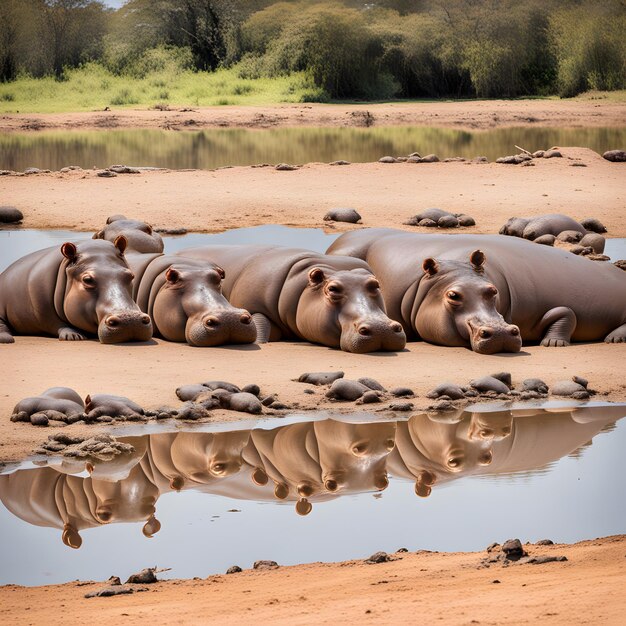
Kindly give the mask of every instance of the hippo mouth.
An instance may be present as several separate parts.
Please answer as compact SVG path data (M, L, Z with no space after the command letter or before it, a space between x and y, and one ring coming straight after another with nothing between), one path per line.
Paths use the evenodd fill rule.
M243 310L232 314L226 315L215 314L207 315L200 319L189 319L186 328L185 337L188 344L199 347L208 347L229 344L246 344L253 343L257 337L257 331L256 326L249 313Z
M360 354L378 351L398 351L403 350L406 344L406 336L402 327L398 322L389 321L381 323L364 323L356 324L346 332L342 332L340 340L340 346L342 350L349 352Z
M98 336L101 343L108 344L112 344L133 341L147 341L151 339L153 332L153 328L151 318L147 314L139 312L117 312L105 316L100 322L98 328Z
M478 320L468 320L466 323L468 328L470 345L473 351L480 354L492 354L504 352L519 352L522 345L522 341L520 331L516 325L508 324L503 320L496 323L484 323Z

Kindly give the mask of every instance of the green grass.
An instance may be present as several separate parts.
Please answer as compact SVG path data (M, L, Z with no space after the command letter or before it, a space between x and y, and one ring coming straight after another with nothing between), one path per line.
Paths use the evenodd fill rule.
M322 100L324 95L305 74L299 73L273 78L245 79L240 77L237 67L222 69L212 73L186 71L168 73L150 74L143 78L115 75L98 64L90 63L79 69L67 71L65 80L59 81L51 77L40 78L22 77L12 83L0 83L0 113L49 113L102 110L106 107L117 108L147 108L166 105L171 107L184 106L258 105Z

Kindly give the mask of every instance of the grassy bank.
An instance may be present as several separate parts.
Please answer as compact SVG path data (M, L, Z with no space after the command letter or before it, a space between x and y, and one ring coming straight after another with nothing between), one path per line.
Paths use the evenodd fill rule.
M0 83L0 113L51 113L101 110L105 108L147 108L157 106L210 106L233 105L262 105L291 102L316 101L324 99L324 92L313 84L303 72L273 78L241 79L237 68L222 69L212 73L187 71L151 73L142 78L114 74L98 64L92 63L77 69L67 71L64 80L57 80L53 77L36 78L22 77L10 83Z

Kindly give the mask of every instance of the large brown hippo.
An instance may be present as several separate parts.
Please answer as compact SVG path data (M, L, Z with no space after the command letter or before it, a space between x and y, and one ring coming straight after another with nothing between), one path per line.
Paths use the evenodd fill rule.
M387 317L378 282L365 262L350 257L326 256L306 250L265 246L221 246L215 245L181 251L179 255L218 263L226 272L223 288L224 295L235 306L243 307L252 313L256 324L259 342L274 341L284 338L298 338L355 353L365 353L379 350L396 351L404 348L406 339L402 326Z
M518 237L533 240L545 235L553 235L555 237L564 231L573 231L580 232L583 236L588 231L578 222L569 216L561 214L548 214L537 216L524 218L514 217L510 218L499 230L499 234Z
M158 253L163 252L164 244L160 235L154 231L150 225L142 221L127 218L123 215L112 215L107 220L105 227L94 234L92 239L102 239L114 242L118 236L123 235L128 240L128 250L143 253Z
M407 233L392 229L368 229L343 234L328 250L329 254L351 254L368 262L379 279L390 316L403 324L409 335L443 345L470 345L474 351L487 354L500 351L516 351L520 349L520 334L524 341L540 341L542 346L566 346L572 341L589 341L624 342L626 338L626 275L613 265L594 263L560 249L534 245L525 240L497 235L438 235Z
M23 257L7 268L0 276L0 343L10 343L14 341L12 333L36 335L45 334L56 336L61 340L82 340L89 334L97 335L102 343L116 343L128 341L146 341L152 337L152 325L150 317L141 311L132 298L133 275L124 258L126 239L119 236L114 243L98 240L76 243L66 242L60 247L48 248Z
M129 254L126 259L135 276L133 296L142 311L149 314L153 321L155 333L170 341L185 342L195 346L214 346L226 344L242 344L254 342L258 333L249 311L231 305L222 294L222 281L224 277L224 270L213 262L167 255L149 254Z

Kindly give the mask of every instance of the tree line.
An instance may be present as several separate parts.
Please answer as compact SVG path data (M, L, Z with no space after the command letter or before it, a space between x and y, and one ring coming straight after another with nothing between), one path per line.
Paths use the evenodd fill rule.
M37 77L54 74L61 81L66 69L97 61L114 73L141 76L166 69L208 71L235 66L242 78L271 77L298 71L307 73L327 99L365 99L470 97L507 97L556 94L567 97L589 90L626 89L626 0L380 0L376 1L336 0L323 2L306 0L128 0L119 10L111 10L98 0L1 0L0 5L0 81L12 81L25 74Z

